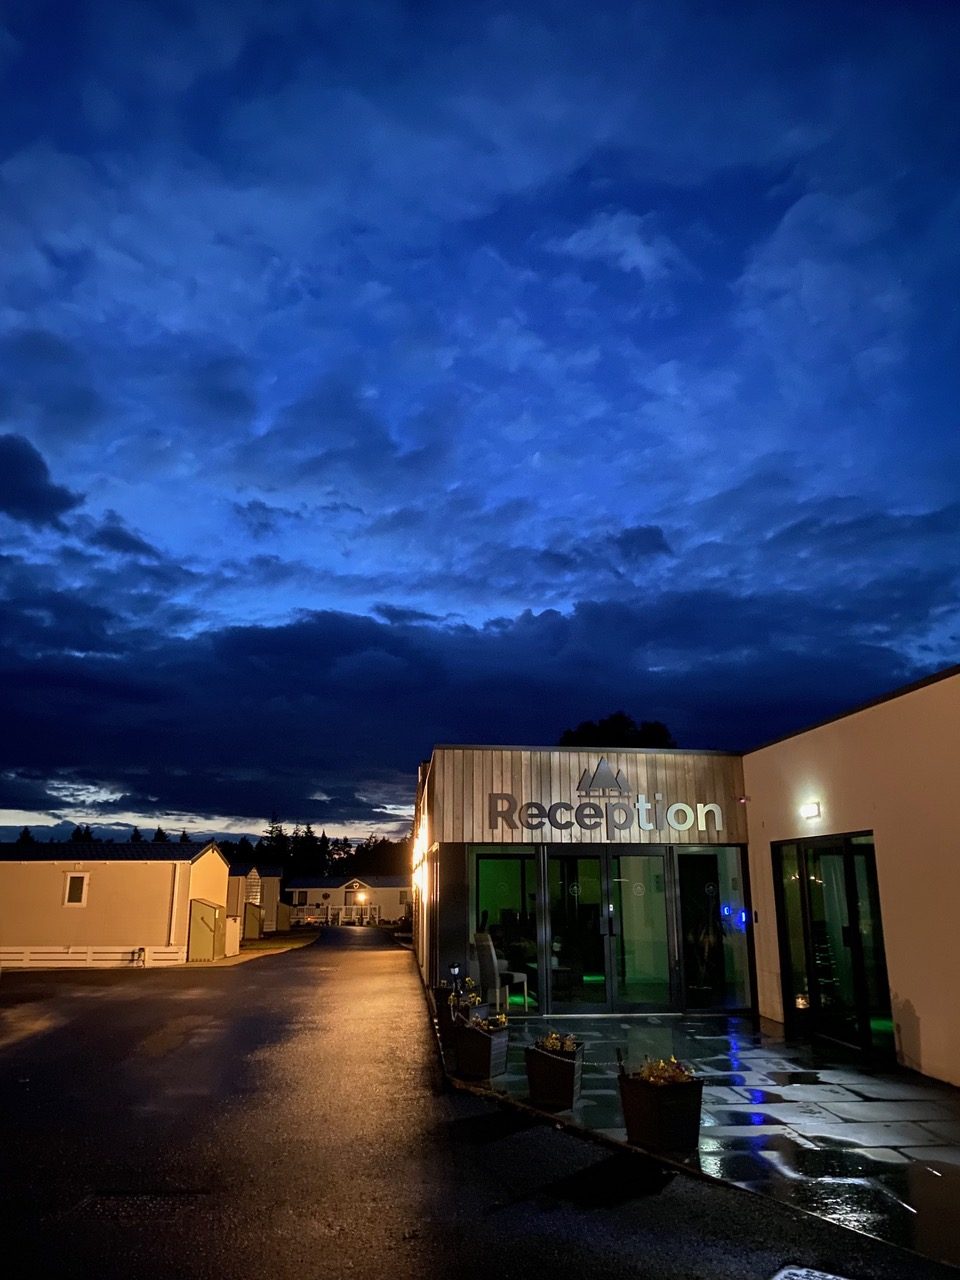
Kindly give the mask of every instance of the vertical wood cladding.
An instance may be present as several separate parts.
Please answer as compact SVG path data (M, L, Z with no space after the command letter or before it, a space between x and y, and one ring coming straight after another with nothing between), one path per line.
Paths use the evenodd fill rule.
M437 747L432 756L431 838L442 842L500 844L745 844L747 839L742 762L740 756L706 752L639 750L605 751L484 747ZM603 759L623 788L577 792L584 774L592 775ZM539 806L545 811L560 804L555 815L568 825L558 826L545 819L540 829L528 829L517 817L521 805ZM517 804L513 813L514 829L503 819L494 828L490 826L489 795L512 796ZM578 805L595 804L602 812L600 824L593 829L572 820ZM714 811L698 811L698 806L719 805L723 826L719 830ZM644 813L655 829L643 830L639 819ZM687 806L674 811L675 824L666 820L668 807ZM630 825L617 830L617 822L627 823L627 809L633 810ZM651 809L637 811L638 797L643 797ZM534 823L538 820L538 809L525 811ZM589 809L581 814L587 823L595 816ZM608 815L606 805L623 806ZM692 823L682 830L689 813L694 814Z

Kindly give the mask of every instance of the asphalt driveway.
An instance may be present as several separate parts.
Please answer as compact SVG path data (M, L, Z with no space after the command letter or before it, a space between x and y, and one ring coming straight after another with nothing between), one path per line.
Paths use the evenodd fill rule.
M5 1258L19 1251L9 1277L181 1278L323 1277L566 1277L764 1278L793 1262L861 1280L955 1278L958 1273L738 1191L678 1178L664 1188L641 1158L615 1155L481 1100L445 1090L413 957L375 930L334 930L312 946L233 967L62 974L4 974L0 982L0 1190L5 1218Z

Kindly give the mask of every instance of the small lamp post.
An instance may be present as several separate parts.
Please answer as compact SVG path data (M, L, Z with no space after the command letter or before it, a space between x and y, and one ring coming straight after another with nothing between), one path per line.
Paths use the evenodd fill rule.
M362 925L363 921L363 904L365 903L367 895L362 891L357 893L356 900L359 905L359 914L358 923Z
M449 971L452 981L454 991L458 998L462 991L460 976L461 967L459 962L454 961L449 964Z

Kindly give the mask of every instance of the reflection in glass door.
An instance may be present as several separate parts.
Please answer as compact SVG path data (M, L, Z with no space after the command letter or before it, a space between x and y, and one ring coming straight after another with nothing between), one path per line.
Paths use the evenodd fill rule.
M549 856L548 865L549 932L550 943L549 974L552 1010L573 1012L604 1011L609 1008L611 995L608 974L608 895L605 891L606 879L600 856L563 856Z
M787 843L774 847L785 1020L788 1028L868 1051L892 1055L894 1049L892 1024L872 835L864 834Z
M856 987L851 946L852 935L845 874L845 861L842 851L810 849L806 858L810 959L812 966L810 975L815 1004L817 1030L819 1034L842 1043L857 1044L859 1036Z
M631 855L612 857L613 912L610 925L614 952L615 998L617 1006L643 1006L666 1009L671 1003L670 976L670 954L664 860L660 855Z
M669 891L662 852L605 853L585 856L551 848L548 865L551 1010L555 1012L580 1012L635 1008L670 1008L674 1002L671 989L671 959L674 949L669 922L668 899Z
M690 846L676 846L683 972L684 1004L687 1009L747 1009L750 1005L749 919L740 850L735 846Z

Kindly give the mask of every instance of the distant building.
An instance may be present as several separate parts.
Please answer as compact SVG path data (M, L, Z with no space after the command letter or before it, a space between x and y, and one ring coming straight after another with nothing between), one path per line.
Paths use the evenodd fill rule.
M48 968L150 966L219 958L224 955L227 907L228 864L215 843L139 843L124 844L0 845L0 967L31 967Z
M227 915L241 917L241 936L245 939L259 937L266 933L273 933L280 927L286 927L283 921L278 921L278 911L283 915L283 905L280 900L280 890L283 871L281 867L260 863L231 863L229 871L227 907Z
M447 978L450 963L472 964L475 932L492 935L502 968L525 974L532 1004L544 1015L691 1011L743 1013L784 1024L788 1034L849 1048L877 1061L892 1060L960 1086L960 1024L956 1004L957 924L960 918L955 787L960 773L960 670L959 666L825 723L745 754L672 750L438 746L420 772L414 852L414 942L426 982Z
M291 902L291 924L327 924L338 925L375 923L403 919L412 899L410 876L371 875L347 877L297 877L288 882L285 890Z

